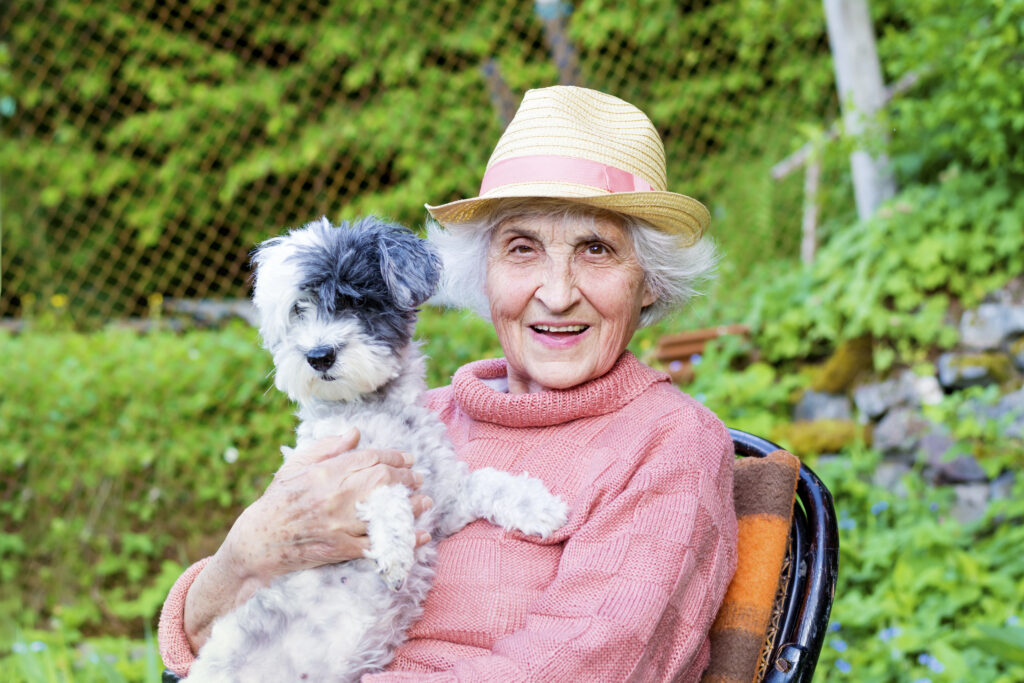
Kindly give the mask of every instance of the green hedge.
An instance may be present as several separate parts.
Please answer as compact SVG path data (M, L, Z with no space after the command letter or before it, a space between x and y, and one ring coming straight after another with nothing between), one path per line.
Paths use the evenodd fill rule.
M250 329L236 325L221 333L151 334L146 336L115 330L89 335L66 333L0 335L0 357L4 358L5 391L0 402L0 583L0 610L22 626L37 626L53 614L69 628L110 633L139 631L139 620L152 618L176 569L161 572L165 559L178 567L211 551L241 507L259 493L280 461L277 445L288 441L293 424L288 403L270 384L268 359Z

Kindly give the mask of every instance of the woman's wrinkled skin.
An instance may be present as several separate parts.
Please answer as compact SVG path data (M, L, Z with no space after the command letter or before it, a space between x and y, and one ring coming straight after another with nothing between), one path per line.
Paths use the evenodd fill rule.
M606 374L622 353L637 328L642 307L653 303L656 297L647 286L630 237L614 219L597 217L590 221L564 221L556 216L506 219L494 232L488 255L486 286L492 320L508 363L509 392L520 393L569 388Z

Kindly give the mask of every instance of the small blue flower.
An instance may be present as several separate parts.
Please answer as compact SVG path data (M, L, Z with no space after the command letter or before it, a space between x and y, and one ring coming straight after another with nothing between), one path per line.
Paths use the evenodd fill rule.
M844 640L840 639L836 639L831 641L831 645L836 651L840 652L844 652L848 649L848 645Z
M706 400L706 395L703 393L698 393L694 398L700 402L700 403L704 403Z
M903 632L898 626L894 626L883 629L879 633L879 637L883 642L887 642L893 638L898 636Z
M918 656L918 660L919 664L926 666L932 671L936 673L943 673L945 669L944 665L940 661L930 654L924 653Z
M835 663L836 668L841 672L845 674L849 674L852 668L850 663L844 659L837 659Z
M678 360L674 360L669 363L669 370L673 372L680 371L683 367L683 363Z
M912 682L914 683L932 683L930 678L925 677L923 678L919 678Z
M12 652L16 654L22 654L28 651L28 648L26 644L22 642L14 642L11 647Z
M871 514L878 515L889 508L889 504L888 501L882 500L872 505L871 510Z
M38 652L46 650L47 648L46 644L41 641L36 640L29 644L29 649L33 652Z
M841 530L851 530L856 529L857 525L855 519L843 519L838 522L838 528Z
M690 360L691 364L695 366L700 364L702 361L702 355L698 353L691 355Z
M1019 624L1019 618L1015 615L1011 615L1005 620L1005 625L1010 626L1015 626Z
M828 629L829 632L838 632L841 628L841 623L838 621L834 621L829 624Z
M938 511L939 509L939 505L937 502L933 502L929 504L929 510L934 513Z

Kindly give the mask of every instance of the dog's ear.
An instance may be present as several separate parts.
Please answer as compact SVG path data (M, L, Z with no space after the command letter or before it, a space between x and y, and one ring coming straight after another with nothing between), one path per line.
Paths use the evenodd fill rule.
M379 243L381 260L380 264L381 272L390 293L399 307L413 309L420 305L432 295L437 286L441 272L441 261L433 246L407 229L397 227L381 234Z

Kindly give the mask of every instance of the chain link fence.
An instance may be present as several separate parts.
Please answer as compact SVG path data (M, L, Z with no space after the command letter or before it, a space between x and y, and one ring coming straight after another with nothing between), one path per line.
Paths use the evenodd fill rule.
M347 0L116 0L9 0L0 12L0 190L3 235L0 318L21 320L53 314L88 328L112 319L156 315L172 300L243 297L247 294L248 252L261 239L324 214L336 220L371 212L421 227L424 205L475 195L489 153L526 89L562 82L600 89L632 102L648 113L667 142L670 189L699 197L713 209L713 231L728 252L797 253L801 180L772 184L768 169L802 142L801 127L835 118L836 103L822 7L818 0L630 0L436 2Z

